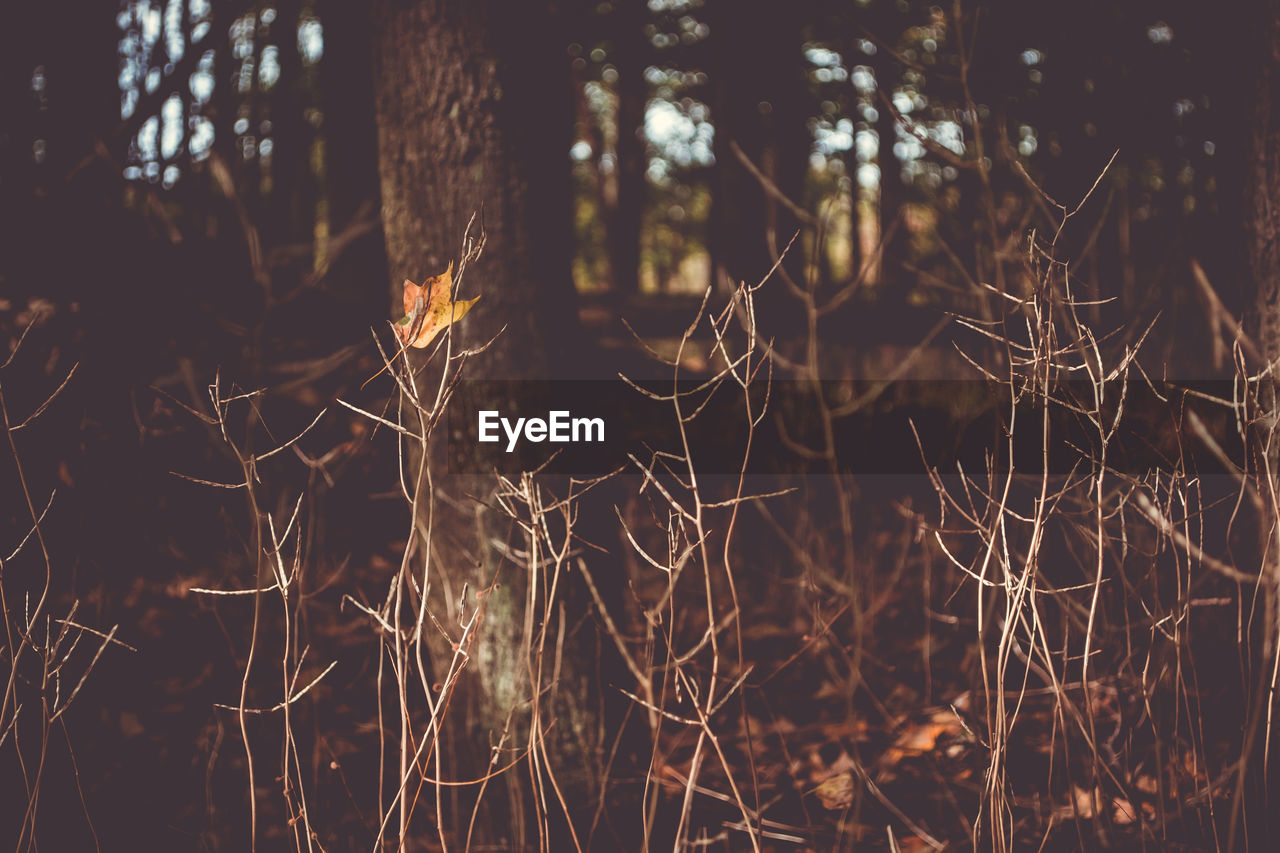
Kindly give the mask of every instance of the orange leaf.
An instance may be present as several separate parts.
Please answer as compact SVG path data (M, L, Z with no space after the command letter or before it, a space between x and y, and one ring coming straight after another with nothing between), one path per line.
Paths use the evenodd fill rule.
M404 283L403 300L405 315L397 324L396 332L403 343L416 348L425 348L443 330L466 315L480 297L456 302L452 300L453 283L451 262L444 273L427 279L422 285L417 285L406 279Z

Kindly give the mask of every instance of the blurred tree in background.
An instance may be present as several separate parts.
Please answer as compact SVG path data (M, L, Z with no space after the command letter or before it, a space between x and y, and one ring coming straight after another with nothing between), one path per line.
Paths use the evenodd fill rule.
M784 246L801 223L783 197L826 221L823 277L833 282L856 277L869 262L860 299L870 304L947 302L934 276L953 277L947 251L966 258L977 233L1014 232L1031 204L1022 168L1056 200L1081 198L1113 153L1120 152L1095 200L1106 219L1097 235L1080 234L1081 264L1113 263L1126 311L1150 302L1152 276L1190 290L1185 263L1169 265L1161 250L1171 242L1205 261L1215 280L1235 280L1240 246L1218 235L1239 214L1245 118L1242 51L1233 49L1233 28L1193 4L1088 4L1070 9L1043 3L945 8L896 0L762 5L751 15L697 0L558 5L546 12L535 55L574 80L569 101L544 89L518 91L531 135L509 155L546 166L531 171L548 208L570 192L574 281L583 293L694 293L713 275L756 280L772 265L766 232ZM319 1L244 6L197 2L123 3L114 17L58 16L56 3L20 12L8 33L4 175L12 246L7 272L12 281L51 231L31 209L54 210L71 192L128 205L145 219L195 226L207 236L219 228L208 199L225 193L210 158L220 158L273 269L342 266L324 285L343 293L366 293L364 272L378 264L375 247L345 267L346 233L364 204L381 198L374 150L372 62L393 59L371 45L368 12ZM987 187L970 165L980 144L995 180Z

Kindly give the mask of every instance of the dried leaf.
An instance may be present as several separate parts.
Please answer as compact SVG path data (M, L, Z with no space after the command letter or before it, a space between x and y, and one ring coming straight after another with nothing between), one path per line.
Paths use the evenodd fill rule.
M901 733L893 745L883 755L880 763L884 766L891 767L906 758L925 754L937 749L940 740L958 737L962 732L962 727L957 716L949 710L942 710L932 714L926 722L909 724Z
M1076 817L1087 820L1092 819L1099 812L1100 792L1087 790L1072 783L1071 790L1071 802L1061 804L1055 807L1053 813L1058 820L1065 820L1072 819Z
M1131 802L1124 798L1117 797L1112 799L1112 820L1115 825L1120 826L1132 824L1137 819L1137 815Z
M451 262L444 273L427 279L421 286L406 279L404 283L403 300L405 315L397 324L396 332L403 343L414 348L425 348L443 330L466 315L480 297L457 301L452 300L453 283Z
M844 772L830 778L819 785L814 791L825 809L831 810L844 809L852 805L854 797L854 782L853 775L848 772Z

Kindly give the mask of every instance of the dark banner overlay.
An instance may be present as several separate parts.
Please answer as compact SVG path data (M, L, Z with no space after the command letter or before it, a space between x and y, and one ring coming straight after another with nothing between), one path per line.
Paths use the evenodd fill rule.
M1014 406L1010 389L976 381L907 381L884 387L875 382L757 383L750 391L750 410L742 388L728 379L711 390L694 381L642 383L654 395L681 393L678 410L670 400L655 400L624 381L475 381L459 382L447 408L448 472L514 474L540 468L549 473L591 478L624 467L637 471L629 456L647 465L655 454L691 455L698 474L737 475L745 469L748 474L824 474L836 470L869 475L921 475L930 467L949 475L959 466L972 475L1011 465L1009 431L1012 426L1014 470L1026 474L1066 473L1089 470L1103 448L1098 428L1086 414L1097 407L1087 383L1061 383L1052 390L1056 402L1047 407L1048 442L1044 442L1046 407L1033 394L1022 395ZM1137 476L1175 470L1207 476L1229 472L1223 460L1241 467L1245 449L1235 411L1204 396L1230 401L1234 391L1230 381L1148 385L1130 381L1118 421L1119 385L1109 389L1100 420L1113 433L1106 442L1105 463L1114 472ZM753 431L749 429L750 413L766 412Z

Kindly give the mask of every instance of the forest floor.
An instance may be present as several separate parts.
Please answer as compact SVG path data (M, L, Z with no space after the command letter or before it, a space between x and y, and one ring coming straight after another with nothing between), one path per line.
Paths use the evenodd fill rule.
M207 384L249 382L190 351L131 376L98 369L78 317L68 306L0 303L0 336L13 344L29 323L33 330L2 380L11 422L26 418L80 360L78 375L28 431L14 434L26 487L39 507L54 497L42 529L54 574L46 614L118 637L94 659L87 639L68 665L64 691L91 668L52 743L39 743L39 728L18 728L4 747L6 791L32 790L34 755L45 755L38 825L55 849L80 849L92 835L115 849L231 849L246 823L245 760L233 708L239 700L251 613L243 600L194 592L251 587L244 560L246 511L243 501L195 481L225 482L235 473L209 415ZM983 665L973 587L944 566L928 535L938 498L924 472L915 477L847 480L855 512L845 570L833 556L839 525L833 479L806 476L788 501L753 507L740 544L743 690L713 721L745 804L757 816L762 850L966 849L985 796L987 709L976 697ZM367 616L343 600L375 601L404 552L407 515L396 485L395 436L351 411L334 406L287 459L261 473L276 479L274 512L308 494L305 636L310 660L338 662L294 716L304 738L312 810L325 817L325 849L360 849L370 844L376 800L361 780L378 778L378 692L365 689L380 667ZM1097 741L1124 778L1100 781L1085 756L1063 752L1062 713L1053 686L1028 668L1012 738L1004 744L1011 833L1016 849L1068 850L1083 847L1198 849L1213 837L1200 805L1221 805L1222 789L1200 762L1228 751L1210 732L1197 751L1151 742L1139 722L1176 713L1180 695L1213 702L1214 679L1181 694L1162 681L1146 689L1131 667L1100 677L1087 697L1074 686L1073 702L1091 701ZM266 389L259 412L278 436L293 435L338 396L372 412L386 410L387 386L360 387L379 367L366 333L330 317L308 321L311 331L345 328L338 341L307 340L252 372ZM641 365L644 355L618 317L669 357L697 300L614 300L603 296L584 305L582 322L602 350L619 353L619 365ZM695 787L695 833L712 849L748 849L739 803L729 796L725 767L705 764ZM688 728L668 727L656 738L650 779L673 808L689 786L693 745ZM3 580L10 624L40 594L45 564L29 549L6 562ZM873 375L903 361L910 344L862 341L854 373ZM4 523L18 538L31 525L6 456ZM280 810L265 805L257 817L273 845L292 837ZM685 353L685 369L697 376L710 371L708 336ZM923 353L922 376L957 369L940 348ZM644 779L619 777L618 797L639 796ZM1189 712L1220 725L1232 717L1226 706ZM38 706L39 680L25 669L18 676ZM250 730L269 742L268 720L256 719ZM650 593L637 581L637 601Z

